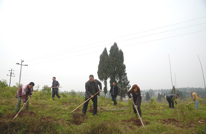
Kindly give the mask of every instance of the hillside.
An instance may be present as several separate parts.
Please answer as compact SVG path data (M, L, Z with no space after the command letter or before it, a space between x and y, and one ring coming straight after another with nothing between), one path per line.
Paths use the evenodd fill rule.
M65 134L72 133L82 134L111 133L117 133L121 134L136 133L146 134L153 133L179 133L183 134L190 133L200 134L206 133L206 104L201 104L199 109L197 110L194 109L195 106L191 100L183 101L178 100L178 105L175 105L176 109L169 109L167 102L165 101L158 103L154 100L149 103L142 103L141 107L142 111L142 118L145 125L145 129L141 124L133 112L132 105L132 101L124 102L118 102L117 106L113 106L113 103L110 99L106 100L103 96L99 97L98 102L98 116L93 116L92 113L93 109L92 108L93 103L90 100L86 116L82 116L81 113L82 107L72 114L71 113L72 109L73 110L84 101L85 98L77 95L70 95L63 93L61 95L61 99L52 100L50 92L35 91L29 103L30 107L30 111L28 112L24 109L15 120L11 120L14 116L14 111L17 100L15 97L15 94L17 89L13 88L6 87L0 89L0 133L61 133Z

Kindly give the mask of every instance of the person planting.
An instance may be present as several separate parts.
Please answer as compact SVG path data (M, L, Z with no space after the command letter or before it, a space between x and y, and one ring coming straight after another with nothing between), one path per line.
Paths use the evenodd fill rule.
M52 95L53 101L55 96L56 95L59 99L60 97L58 94L58 89L59 85L60 85L58 81L56 81L56 77L53 77L52 80L53 80L52 85L51 89L52 87Z
M171 94L167 96L166 97L166 98L169 104L169 108L174 108L174 101L177 105L177 102L174 100L176 99L180 96L178 94L174 95L176 94Z
M134 102L133 108L134 112L136 115L137 117L137 113L136 109L137 107L140 116L141 118L141 107L140 109L142 99L141 94L141 92L139 86L135 84L135 85L132 86L131 90L128 91L127 94L130 99ZM130 94L132 94L132 98L131 95Z
M89 99L91 96L91 98L93 102L93 115L97 116L97 95L94 96L94 94L100 91L101 93L102 89L102 85L101 82L97 81L99 80L94 79L94 76L92 75L89 76L89 82L88 80L85 84L85 91L86 89L85 96L85 101ZM86 102L86 104L85 102L82 110L82 114L84 115L86 114L89 101ZM100 90L99 88L100 86ZM99 93L98 94L99 96Z
M193 97L193 101L195 101L195 108L198 109L199 108L198 104L198 100L199 98L198 94L192 91L190 91Z
M29 94L31 98L32 96L33 90L34 84L35 86L34 82L30 82L29 84L23 85L19 88L17 92L17 97L18 99L15 109L16 114L18 112L20 108L21 100L23 100L24 104L25 107L26 105L26 109L28 112L29 108L29 100L26 104L26 102L28 99Z
M117 96L118 98L118 87L117 87L115 82L114 81L112 87L111 85L110 93L112 97L112 102L113 100L115 107L117 103L116 98Z

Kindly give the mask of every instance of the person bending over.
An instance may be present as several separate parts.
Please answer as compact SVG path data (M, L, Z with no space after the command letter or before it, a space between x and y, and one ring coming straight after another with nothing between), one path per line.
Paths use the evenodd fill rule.
M133 108L134 112L136 115L137 117L137 113L136 109L137 107L140 116L141 118L141 107L140 109L142 99L141 94L141 92L139 86L135 84L135 85L132 86L131 90L128 91L127 94L129 98L133 101L135 105L133 105ZM132 94L132 98L131 95L130 94Z

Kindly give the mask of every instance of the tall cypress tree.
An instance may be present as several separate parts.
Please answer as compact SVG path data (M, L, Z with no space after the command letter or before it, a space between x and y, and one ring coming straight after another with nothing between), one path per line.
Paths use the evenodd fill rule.
M111 86L113 82L117 82L118 75L119 71L118 68L120 65L120 58L119 49L116 43L113 44L115 45L112 45L110 49L109 60L109 67L108 65L109 71L110 82L110 86Z
M107 80L109 76L109 69L108 71L109 67L108 69L109 61L109 57L107 51L106 47L100 56L100 59L98 69L98 76L101 81L104 81L104 92L106 97L107 91Z
M113 43L115 44L111 47L109 57L109 74L110 80L110 84L111 86L113 82L117 82L117 86L119 87L119 94L121 101L125 96L127 91L128 90L126 89L130 87L129 82L128 80L126 71L126 67L124 63L124 56L123 51L118 49L117 43Z

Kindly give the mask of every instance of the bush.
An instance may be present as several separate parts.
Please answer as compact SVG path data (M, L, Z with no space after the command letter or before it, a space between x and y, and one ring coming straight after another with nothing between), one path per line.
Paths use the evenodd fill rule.
M156 100L153 98L150 100L150 105L154 110L156 108L157 104Z
M8 87L7 81L5 80L0 80L0 88L3 88Z

